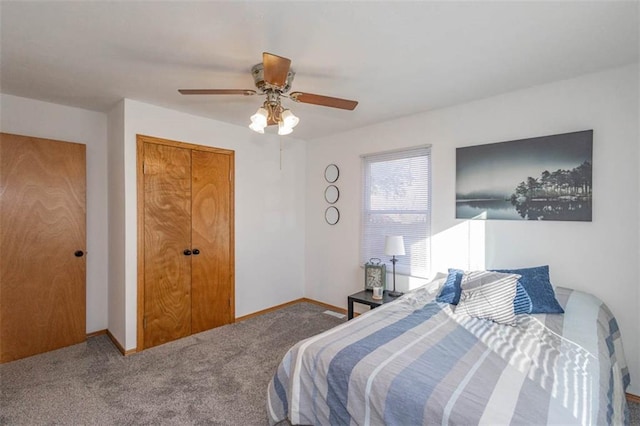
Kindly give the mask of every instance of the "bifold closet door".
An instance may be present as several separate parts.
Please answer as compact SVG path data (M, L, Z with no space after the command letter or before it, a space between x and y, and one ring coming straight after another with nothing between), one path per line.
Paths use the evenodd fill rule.
M85 145L59 141L6 134L0 135L0 361L5 362L79 343L86 339L86 203Z
M191 329L191 150L159 144L144 143L144 285L144 347L147 348L190 335Z
M234 292L234 155L233 151L137 135L138 168L138 229L143 231L138 233L138 345L140 349L148 348L235 321Z

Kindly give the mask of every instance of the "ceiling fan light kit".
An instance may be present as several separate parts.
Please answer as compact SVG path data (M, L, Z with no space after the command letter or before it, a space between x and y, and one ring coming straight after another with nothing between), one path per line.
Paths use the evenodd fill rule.
M288 97L292 101L349 110L353 110L359 102L350 100L299 92L293 92L288 96L284 95L290 90L295 73L290 66L292 60L263 51L263 62L253 66L251 71L255 85L267 98L262 106L250 117L251 121L249 128L263 135L266 126L278 124L278 135L286 135L292 133L293 129L299 122L299 118L281 105L281 97ZM248 89L178 89L182 95L243 95L248 96L257 94L256 90Z
M278 135L286 135L292 133L293 129L299 122L299 118L294 115L289 109L284 109L281 104L279 98L274 101L266 100L262 107L258 108L257 112L250 117L251 121L249 128L259 133L264 133L264 129L269 125L278 123Z

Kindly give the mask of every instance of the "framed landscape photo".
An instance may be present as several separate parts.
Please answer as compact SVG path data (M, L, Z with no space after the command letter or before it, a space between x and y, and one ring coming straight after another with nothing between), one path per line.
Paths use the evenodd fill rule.
M467 219L592 221L592 175L593 129L576 132L482 145L456 148L456 218Z

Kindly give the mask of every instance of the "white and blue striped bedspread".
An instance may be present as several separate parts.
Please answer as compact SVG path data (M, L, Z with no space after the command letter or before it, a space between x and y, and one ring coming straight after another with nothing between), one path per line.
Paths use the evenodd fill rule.
M565 310L565 315L519 315L515 328L457 314L448 305L432 302L433 296L419 289L328 331L300 342L287 352L269 386L267 406L271 425L286 419L293 424L334 425L408 425L439 424L444 425L497 424L628 424L628 411L624 392L630 382L616 320L606 306L594 296L575 290L556 288L557 298Z

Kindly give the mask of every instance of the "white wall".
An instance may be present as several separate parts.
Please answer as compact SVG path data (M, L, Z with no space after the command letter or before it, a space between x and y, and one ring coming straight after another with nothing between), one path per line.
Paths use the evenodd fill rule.
M9 95L1 94L0 99L0 131L10 133L86 144L87 222L87 259L87 280L86 325L87 333L106 329L108 313L107 299L108 267L107 259L108 255L107 170L106 141L107 118L105 114L73 108Z
M114 255L122 257L112 265L112 277L124 275L124 318L126 330L122 345L128 350L136 346L137 249L136 232L136 133L184 142L235 150L235 245L236 277L235 286L236 316L242 316L286 302L303 297L305 222L305 142L288 137L282 138L269 134L259 135L248 129L127 99L124 102L124 162L124 194L123 205L111 206L111 214L122 214L113 211L124 209L124 232L120 229L112 235L112 247L124 247L123 251ZM112 281L112 285L121 285Z
M109 221L109 279L108 298L109 302L108 329L118 342L122 344L126 341L126 293L125 268L125 237L126 233L125 222L125 201L124 142L124 99L109 111L107 132L108 146L108 167Z
M469 268L523 267L549 264L553 284L589 291L604 300L618 318L632 378L631 392L640 395L640 281L637 274L639 260L639 149L638 66L631 66L522 90L458 106L412 116L307 143L307 228L305 296L338 306L345 306L347 295L362 288L363 279L358 256L361 195L361 154L425 144L432 144L433 211L432 218L432 249L433 273L452 267ZM464 221L455 219L455 148L460 147L575 131L594 129L593 178L593 222ZM335 227L324 224L323 213L325 208L323 170L329 162L339 164L341 172L337 185L341 193L338 203L342 218Z

